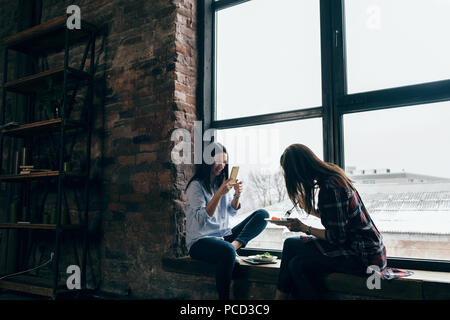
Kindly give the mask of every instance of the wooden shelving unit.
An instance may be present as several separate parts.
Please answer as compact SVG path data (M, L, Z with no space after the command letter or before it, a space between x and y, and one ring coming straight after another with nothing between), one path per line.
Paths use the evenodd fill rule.
M54 291L53 284L51 280L40 277L34 276L18 275L0 280L0 287L4 289L12 290L13 291L24 292L36 295L43 296L51 298L54 296ZM69 291L66 287L64 282L58 282L57 288L59 293Z
M12 223L0 223L0 228L3 229L26 229L47 230L56 230L57 226L56 224L44 224ZM64 230L77 230L82 229L83 226L78 224L72 224L68 225L61 225L60 228Z
M3 44L13 50L28 54L29 52L40 54L58 51L64 48L66 41L66 26L67 16L60 16L46 22L10 36L4 39ZM76 43L85 39L89 38L89 36L96 32L96 27L88 22L81 20L81 29L70 30L68 37L69 43Z
M19 125L10 129L4 129L1 131L5 136L18 137L23 137L35 135L52 132L56 132L61 130L62 121L61 117L56 119L46 120L27 124ZM78 129L86 129L86 124L79 121L66 121L65 125L67 130Z
M83 240L81 273L82 288L86 287L87 236L90 164L91 130L91 120L93 96L96 27L88 22L82 21L80 30L69 30L66 26L67 16L63 15L3 39L4 55L0 124L3 128L0 132L0 184L29 186L21 190L31 190L31 184L42 182L53 185L57 188L56 199L56 223L0 223L0 229L21 232L54 232L51 266L52 274L51 279L26 274L14 275L0 274L0 288L29 293L54 298L60 293L66 290L65 282L60 277L59 270L61 243L61 237L64 232L81 232ZM4 142L5 137L21 140L23 145L30 145L33 140L46 135L59 142L57 149L58 168L22 174L11 172L11 168L3 168ZM61 114L57 118L34 121L34 109L28 110L28 115L24 118L32 120L12 126L4 127L8 114L12 114L6 103L7 94L17 94L25 96L32 100L36 98L36 94L50 90L59 90L62 94ZM24 76L17 79L8 80L8 51L14 51L27 55L35 61L39 57L46 57L51 54L60 52L64 49L64 62L62 66ZM65 150L66 136L69 131L80 132L87 135L86 144L86 167L83 172L74 171L64 172L63 161L67 156ZM84 213L78 224L62 224L61 212L67 184L84 182ZM84 107L86 118L80 119L71 119L70 114L73 101L76 97L78 88L87 85L87 96ZM85 43L86 45L80 68L69 66L69 52L72 45ZM90 66L85 70L85 64L89 55ZM28 265L26 269L36 268ZM27 195L28 202L32 197ZM5 206L10 207L9 201Z
M43 172L38 172L26 174L0 175L0 182L20 182L28 180L32 180L50 178L57 178L61 175L64 176L68 178L74 178L83 179L87 177L85 174L75 173L70 172L70 173L65 172L53 171L47 171Z
M67 84L69 87L72 84L73 80L86 80L90 79L90 74L69 67L65 69L64 67L61 67L49 70L33 75L28 76L12 81L6 82L5 87L7 91L19 93L32 93L42 91L48 88L47 80L51 78L54 83L58 84L64 82L64 73L67 72L68 79Z

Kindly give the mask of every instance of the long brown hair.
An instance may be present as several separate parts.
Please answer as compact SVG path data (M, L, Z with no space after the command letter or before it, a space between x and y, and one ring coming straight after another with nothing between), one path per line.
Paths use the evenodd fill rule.
M316 187L329 178L334 177L342 182L347 188L355 189L350 179L346 176L344 171L338 166L332 163L326 162L320 159L306 146L302 144L293 144L285 149L280 159L280 163L283 170L287 192L290 199L294 205L297 204L309 214L316 206L314 194Z

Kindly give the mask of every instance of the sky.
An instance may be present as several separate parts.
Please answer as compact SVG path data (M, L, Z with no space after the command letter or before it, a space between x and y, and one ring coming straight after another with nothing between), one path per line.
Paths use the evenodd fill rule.
M217 119L224 119L321 106L321 85L319 0L254 0L240 5L219 11L217 18L217 87ZM446 79L450 79L450 0L346 0L345 4L347 72L349 93L354 93ZM450 178L450 129L447 124L450 117L450 101L425 105L344 115L344 146L346 166L355 166L360 169L390 168L392 172L404 171ZM292 143L302 143L307 145L322 158L322 124L320 119L306 120L247 128L219 131L219 139L229 150L231 163L241 164L242 174L249 170L262 167L272 171L279 167L279 158L285 147Z

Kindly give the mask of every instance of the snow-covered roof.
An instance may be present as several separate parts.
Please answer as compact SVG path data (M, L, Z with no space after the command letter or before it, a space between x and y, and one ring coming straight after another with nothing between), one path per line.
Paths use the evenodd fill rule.
M400 180L410 179L415 181L420 180L427 182L450 182L450 179L446 178L426 175L417 174L413 173L405 172L397 172L393 173L379 173L359 174L349 175L350 179L354 181L360 181L374 179L378 182L385 180L393 180L397 179Z
M375 184L371 185L355 184L368 211L377 228L382 232L424 234L445 234L450 235L450 183L402 183L400 184ZM287 199L283 201L264 208L273 216L282 217L286 211L292 208L291 200ZM297 212L292 214L314 227L322 227L319 219L311 216L307 216L305 212ZM235 224L247 216L251 212L243 212L232 219L232 224ZM268 228L281 228L269 223Z

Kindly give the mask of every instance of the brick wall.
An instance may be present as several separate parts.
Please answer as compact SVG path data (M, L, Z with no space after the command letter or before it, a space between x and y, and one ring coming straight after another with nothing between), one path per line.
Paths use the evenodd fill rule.
M105 95L103 109L103 121L96 121L97 128L103 128L104 135L94 156L100 158L98 162L103 183L102 198L105 206L102 215L101 268L102 290L119 294L130 293L132 297L147 298L170 298L179 296L176 288L179 281L174 275L163 272L161 268L161 259L164 254L184 254L183 221L183 203L182 190L189 172L171 163L170 154L173 144L169 139L174 128L182 127L190 129L189 121L195 120L195 90L196 68L195 41L195 10L194 1L167 1L110 1L100 4L96 1L87 2L84 6L88 12L95 12L92 20L106 26L103 57L100 52L99 71L103 72Z
M186 254L184 234L184 189L186 183L193 173L193 167L188 165L176 165L171 162L170 153L172 149L171 133L177 128L184 128L193 133L193 121L197 119L196 99L197 75L196 0L154 0L150 1L126 0L89 0L69 1L43 0L42 22L64 14L68 5L77 4L81 9L81 17L101 27L101 31L96 43L96 86L94 102L94 129L92 145L92 175L94 179L90 204L90 242L89 255L92 268L88 269L89 286L94 287L98 282L100 291L137 298L180 298L213 299L217 297L214 279L195 276L186 276L164 272L161 265L161 258L166 255L180 256ZM2 38L20 30L18 19L20 9L15 1L0 0L0 34ZM249 294L240 293L250 297L271 298L274 288L263 285L252 285ZM70 64L77 66L84 51L82 46L74 47L70 57ZM61 63L62 55L56 55L48 59L49 65ZM66 256L61 264L70 263ZM5 199L0 199L4 208Z

